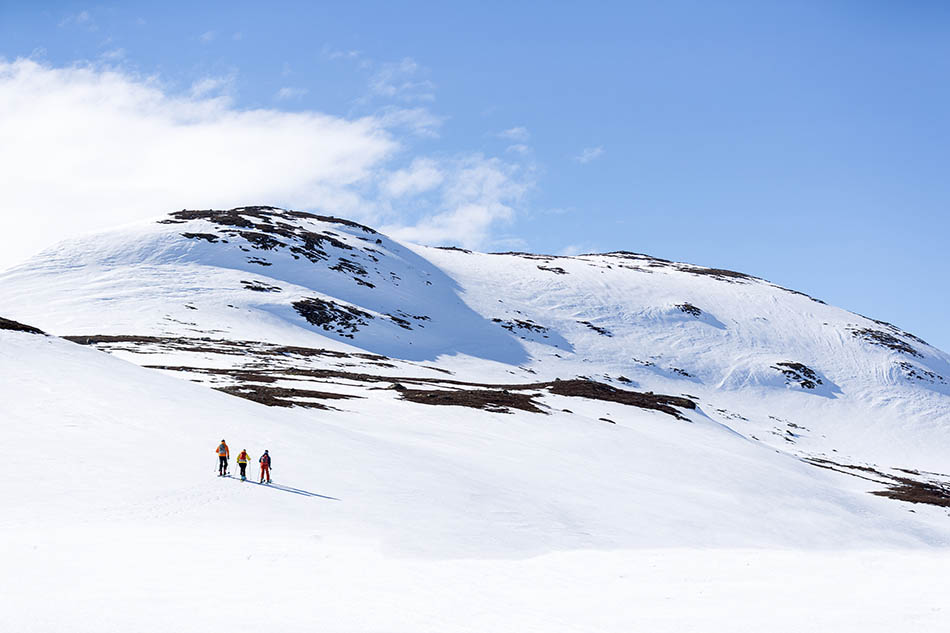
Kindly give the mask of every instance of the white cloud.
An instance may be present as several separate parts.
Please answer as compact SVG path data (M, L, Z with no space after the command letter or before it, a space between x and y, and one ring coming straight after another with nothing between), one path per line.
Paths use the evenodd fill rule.
M74 14L67 15L59 23L59 27L67 27L76 26L90 31L94 31L98 30L98 26L92 16L88 11L84 10Z
M180 208L223 208L260 203L341 215L388 229L397 236L426 243L458 243L475 249L492 243L495 229L512 218L533 182L533 168L480 155L432 158L407 155L408 141L419 135L433 136L443 120L423 108L385 108L376 115L348 120L311 111L289 113L276 109L241 110L228 95L235 78L203 77L182 93L173 93L156 78L139 76L113 67L95 65L59 67L24 59L0 64L0 169L4 182L0 195L5 230L0 233L0 269L13 265L39 249L76 234L155 217Z
M288 87L283 87L278 90L275 96L276 99L281 101L295 99L307 94L308 90L304 88Z
M444 118L438 116L423 108L402 108L389 107L379 110L375 116L385 128L401 128L417 136L432 138L438 137L438 130L444 122Z
M190 89L190 95L194 98L202 98L209 97L213 95L226 95L233 90L234 80L233 76L225 77L206 77L193 82Z
M530 154L531 148L524 144L515 144L507 147L506 152L524 155Z
M214 30L210 30L205 32L199 36L199 40L203 43L209 43L215 39L217 34Z
M381 164L394 154L400 145L376 118L348 120L312 112L290 113L273 110L237 110L226 99L205 97L200 87L195 95L171 96L156 80L142 79L119 71L89 67L52 68L29 60L0 63L0 171L5 182L0 194L5 226L0 239L0 269L12 264L40 248L81 231L96 230L185 208L227 208L261 201L300 208L331 208L336 214L352 215L361 211L360 197L353 194L353 187L367 182Z
M580 154L574 157L576 161L582 164L587 164L601 157L604 153L603 146L584 148Z
M333 49L329 44L323 46L321 54L325 59L332 60L356 60L360 59L362 55L360 51L356 50L341 50Z
M520 127L514 127L503 131L498 134L499 137L514 141L521 143L527 142L530 138L530 134L527 128L519 126Z
M445 175L434 160L426 158L416 158L408 168L392 172L381 184L382 191L388 196L396 198L408 195L415 195L432 190L444 181Z
M394 98L404 101L433 101L435 97L434 92L435 86L431 81L424 79L415 79L416 75L422 73L423 69L412 59L407 57L398 62L382 64L380 68L370 79L370 90L375 95L388 98Z
M469 248L477 248L491 241L491 233L496 225L506 223L513 219L515 208L533 185L531 169L478 155L457 158L444 170L446 174L436 206L442 211L420 217L413 225L386 225L383 230L400 239L426 244L441 243L454 243Z
M126 54L125 49L121 48L116 48L104 52L99 56L102 60L114 62L119 61L125 58Z

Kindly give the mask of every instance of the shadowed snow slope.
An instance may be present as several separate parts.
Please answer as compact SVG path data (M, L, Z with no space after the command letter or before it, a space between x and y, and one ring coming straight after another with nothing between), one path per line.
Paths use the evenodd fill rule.
M405 605L399 585L439 594L438 582L463 594L476 578L552 578L550 598L562 595L558 578L585 578L610 592L613 581L590 570L608 552L654 548L876 548L945 546L950 538L947 509L868 494L900 484L944 486L950 438L950 357L903 331L744 275L624 253L570 257L480 253L404 245L352 222L259 206L220 212L182 211L157 222L74 240L0 276L3 316L47 332L0 327L0 389L7 475L0 492L3 566L39 575L0 573L0 595L16 596L15 622L23 630L125 628L137 620L131 609L91 620L90 604L107 593L135 606L164 596L175 603L140 630L202 630L213 614L187 597L196 594L238 609L224 588L202 586L198 576L224 559L277 585L249 599L252 624L277 623L282 630L473 630L507 630L482 614L464 622L423 607L384 619L354 619L363 599ZM224 437L233 456L246 447L254 463L266 447L274 457L275 487L214 477L216 445ZM27 615L39 607L40 581L63 570L87 575L81 587L63 590L64 610ZM573 630L591 620L580 612L552 622L513 615L508 630ZM301 607L325 578L338 585L339 603L324 595L320 616ZM629 390L674 403L668 410L630 405ZM380 582L367 587L345 570L380 568ZM607 618L597 630L630 630L636 620ZM119 563L134 555L144 580Z

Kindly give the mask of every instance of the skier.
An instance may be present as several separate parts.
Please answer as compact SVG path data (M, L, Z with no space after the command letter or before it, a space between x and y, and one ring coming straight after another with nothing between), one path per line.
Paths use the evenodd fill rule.
M238 454L237 462L241 469L241 481L247 481L247 464L251 459L247 452L246 448Z
M246 468L249 461L249 456L245 448L237 457L237 463L240 468L241 481L246 481Z
M271 463L271 459L267 450L265 450L259 461L260 465L261 473L261 478L260 482L264 484L265 474L267 483L271 483L270 475Z
M224 476L227 474L229 454L229 449L224 439L222 440L216 451L219 458L219 476Z

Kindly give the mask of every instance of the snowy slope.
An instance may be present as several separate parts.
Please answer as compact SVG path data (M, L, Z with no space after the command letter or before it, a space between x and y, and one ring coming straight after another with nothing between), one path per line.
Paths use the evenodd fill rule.
M432 366L452 372L455 379L484 383L525 383L583 376L624 388L695 397L703 413L743 435L794 453L890 467L945 471L950 429L950 356L891 325L865 318L740 273L674 263L628 253L559 258L518 254L493 255L399 244L367 227L342 220L254 206L225 212L182 211L163 220L64 244L0 277L7 314L61 335L121 335L249 341L388 356L372 372L393 375L433 375ZM128 358L150 365L188 366L181 354L134 356L135 345L124 347ZM235 355L210 354L209 364L234 363ZM360 359L348 367L356 371L366 363ZM306 366L328 367L323 360Z
M0 490L0 559L0 609L17 630L206 630L219 609L245 614L247 624L302 631L633 630L800 630L803 622L843 630L883 630L916 618L916 630L939 630L938 597L880 585L859 601L827 601L828 592L844 584L896 574L941 574L950 527L946 508L869 494L898 486L897 477L945 483L949 421L948 356L905 333L755 279L625 254L556 258L484 254L402 245L357 224L253 207L219 214L192 212L63 245L0 277L4 316L80 342L0 327L0 372L7 480ZM214 477L214 449L221 437L257 457L265 447L274 455L276 488ZM734 606L753 584L763 605L778 591L791 598L784 621L754 610L737 623ZM828 583L797 581L831 566ZM604 385L578 396L578 376ZM652 393L646 409L623 394ZM58 609L44 608L51 591L61 596ZM880 553L926 548L928 555ZM434 405L444 396L452 402L486 407ZM96 608L104 599L117 606L105 614ZM808 603L827 606L818 617Z
M2 507L0 597L6 631L77 630L202 631L216 623L224 610L248 626L270 626L286 630L382 631L561 630L627 630L647 622L656 631L747 630L742 623L790 631L807 620L851 631L899 623L912 614L923 630L939 630L937 613L918 614L921 597L938 606L939 595L896 592L910 600L882 613L871 600L896 595L886 578L895 573L944 573L933 557L866 552L870 548L943 544L947 517L939 512L908 513L891 500L866 495L853 481L759 447L711 423L684 424L657 412L626 416L628 424L612 426L578 415L490 414L462 409L447 416L425 415L420 406L394 401L385 393L346 412L266 407L206 389L52 337L0 330L0 349L8 478L0 491ZM215 477L213 448L221 436L257 455L265 445L275 456L275 488ZM776 591L806 603L788 608L782 621L747 604L749 593L735 583L754 583L758 602L767 606ZM866 582L877 578L859 600L826 601L836 583ZM763 550L642 549L684 546L757 547ZM855 555L817 553L827 548L860 548ZM791 557L777 551L787 547L805 548ZM819 567L826 582L809 581ZM741 605L746 617L737 621L734 608Z

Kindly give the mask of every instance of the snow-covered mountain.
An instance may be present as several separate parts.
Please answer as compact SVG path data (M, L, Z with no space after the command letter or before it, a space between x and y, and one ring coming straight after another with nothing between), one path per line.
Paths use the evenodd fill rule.
M313 567L338 579L346 597L319 616L280 615L287 631L345 620L340 630L577 630L577 614L505 628L472 606L469 621L452 620L450 607L399 620L368 616L361 626L334 610L359 599L359 586L385 602L406 599L384 582L361 584L342 571L360 560L383 568L385 581L427 576L417 585L437 594L453 578L533 578L529 567L484 567L488 560L540 557L544 571L603 583L590 566L608 565L600 553L665 548L861 549L939 547L950 543L950 470L950 356L892 325L868 319L746 274L677 263L628 252L562 257L514 253L490 254L404 244L347 220L264 207L179 212L154 222L72 240L0 276L0 370L10 478L1 493L6 554L22 566L101 564L98 553L117 566L147 538L158 585L174 573L239 554L255 574L278 570L292 579L278 585L297 601ZM214 478L214 449L221 437L257 456L267 447L274 456L278 489ZM598 619L588 630L632 630L620 615ZM1 586L28 603L31 597L12 578L0 573ZM103 574L87 591L125 591ZM209 595L237 608L241 602L216 589ZM200 630L197 619L184 626L168 615L173 630ZM618 581L606 595L622 595L634 586ZM208 595L200 580L186 578L183 586ZM568 585L560 586L536 599L555 600ZM120 628L128 621L120 612L106 622ZM37 539L53 552L37 559ZM78 527L62 533L63 516Z

